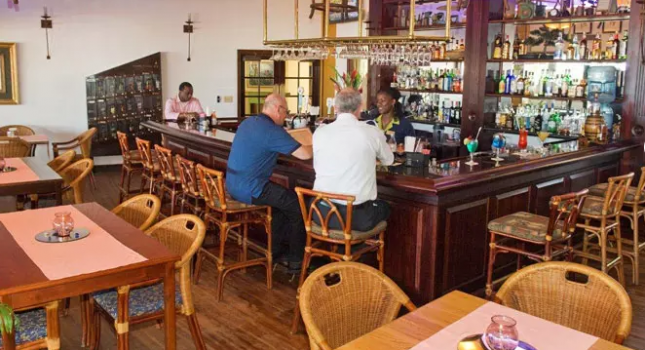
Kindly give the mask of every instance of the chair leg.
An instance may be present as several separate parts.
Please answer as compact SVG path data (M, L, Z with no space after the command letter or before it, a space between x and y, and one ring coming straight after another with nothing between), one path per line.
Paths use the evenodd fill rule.
M220 247L219 258L217 262L218 274L217 297L217 301L221 301L223 297L223 293L224 281L226 274L224 258L226 241L227 241L229 228L228 224L224 223L220 227Z
M197 252L195 265L193 275L194 273L194 283L196 286L199 282L201 271L201 267L202 269L203 262L206 258L202 251L205 248L200 248Z
M143 194L145 190L145 186L147 181L147 177L145 174L145 170L144 168L141 174L140 187L140 194Z
M307 272L310 264L311 257L311 253L305 247L305 252L302 264L300 277L297 291L296 300L296 304L294 310L294 316L292 321L291 334L297 334L301 319L299 301L299 295L301 287L305 280L307 276Z
M47 340L47 350L60 350L60 333L59 324L58 305L58 301L50 303L46 308Z
M205 350L206 348L196 314L196 313L186 316L190 331L194 341L196 349L201 350Z
M377 257L379 265L379 268L380 272L384 272L384 261L385 255L384 257L385 249L385 243L384 241L385 231L384 231L379 234L379 242L380 244L379 249L377 253Z
M639 214L638 216L637 208L634 209L632 224L633 234L633 256L634 254L633 263L633 272L632 281L634 285L639 285L639 270L640 262L639 264L640 252L639 227L638 223L639 219Z
M129 350L129 303L129 286L118 287L117 315L117 319L115 325L117 336L117 350Z
M485 292L488 299L492 299L493 295L493 290L492 279L494 266L496 255L496 251L495 234L494 232L490 232L491 235L489 249L489 257L487 273L487 279L486 288Z
M93 172L93 169L89 174L90 183L91 183L93 189L95 190L97 189L96 182Z
M81 347L88 347L90 343L90 338L92 323L93 322L89 302L89 295L85 294L80 296L81 321L82 325L82 334Z
M122 165L119 186L119 203L122 203L124 199L126 190L124 187L125 181L128 171L125 165Z
M614 233L616 237L617 245L617 252L619 259L617 267L618 275L618 279L622 286L626 285L625 281L624 266L624 261L625 261L622 250L622 241L620 223L620 215L616 219L618 224L615 229Z
M69 312L70 306L70 298L65 298L63 302L62 312L63 316L67 316Z
M101 322L100 313L96 312L94 304L92 300L90 300L91 313L93 318L92 331L91 335L90 348L92 350L96 350L100 347L101 328Z
M273 266L272 259L273 259L272 252L272 242L271 215L270 207L268 212L267 217L264 223L267 236L267 245L266 256L267 260L266 264L267 284L267 289L272 289L272 275L273 271L272 266Z
M588 253L589 243L589 237L587 233L586 228L583 232L583 251L584 253ZM583 258L581 262L582 262L583 265L588 265L588 260L587 258ZM591 220L587 219L585 219L585 226L590 226Z
M522 263L523 255L519 254L517 254L516 269L517 271L521 270L522 266ZM519 242L518 244L518 248L523 251L525 251L525 243L523 242Z
M240 261L245 263L248 259L248 224L244 224L242 227L242 246L241 257ZM245 274L247 270L248 269L244 268L240 271ZM245 214L245 219L248 219L248 214Z

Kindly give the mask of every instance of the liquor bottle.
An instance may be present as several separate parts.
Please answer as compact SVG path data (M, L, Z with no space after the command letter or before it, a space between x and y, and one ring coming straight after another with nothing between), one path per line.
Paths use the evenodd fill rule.
M612 60L618 60L620 56L621 52L620 53L621 47L621 41L619 37L619 33L617 32L614 37L613 46Z
M572 99L576 97L576 92L577 80L574 80L569 82L568 92L567 97L570 99Z
M580 47L578 37L579 36L575 35L574 34L573 39L571 46L573 47L573 51L571 54L570 59L578 61L581 59L580 56Z
M503 45L502 50L502 59L512 59L510 55L512 54L511 49L511 45L509 39L509 35L506 35L506 39Z
M488 70L487 73L485 85L485 92L490 94L495 93L495 79L493 76L493 70Z
M502 54L503 46L501 34L498 34L495 38L493 46L492 58L495 59L502 59Z
M526 45L524 40L521 40L519 46L519 54L522 55L528 54L527 53L527 45Z
M604 59L607 60L611 60L613 59L614 51L614 43L613 36L610 35L606 43L606 45L604 53Z
M618 59L622 60L626 60L627 58L628 37L628 32L629 31L625 30L623 36L623 37L620 43L619 55Z
M459 70L458 69L454 77L452 91L455 92L462 92L462 81L461 74Z
M514 77L511 72L511 70L508 70L507 72L505 85L505 89L504 93L506 94L510 94L512 81L513 81Z
M565 75L561 81L560 93L559 96L562 97L566 97L568 96L568 92L569 82L568 78L565 73Z
M507 77L503 72L502 70L502 75L500 78L498 85L498 93L501 94L505 94L506 88L506 83Z
M509 90L509 94L513 95L517 94L518 89L517 88L517 77L513 74L511 78L510 86Z
M552 89L553 87L551 83L551 79L548 72L544 75L543 80L543 88L542 95L540 96L548 97L552 97Z
M616 90L616 98L620 98L623 96L624 82L624 71L617 71Z
M580 97L587 97L587 82L585 77L583 73L583 76L580 82L580 85L582 89L582 96Z
M448 43L448 46L446 51L452 51L456 50L458 46L458 42L454 36L453 35Z
M533 124L533 128L535 131L536 132L542 131L543 117L539 109L537 111L537 115L535 116Z
M593 60L597 60L601 59L601 45L602 39L600 33L598 33L596 37L593 39L592 46L591 55L590 59Z
M439 60L445 60L446 54L447 44L445 41L440 44L439 53Z
M516 90L516 94L520 95L524 95L525 90L526 72L521 72L519 79L517 81Z
M560 32L558 37L555 42L555 50L553 58L555 60L561 60L563 56L564 44L563 35L562 37L562 32Z
M500 102L498 102L498 107L496 113L495 120L495 124L497 128L501 128L503 124L502 123L502 103ZM504 122L505 124L505 121Z
M465 51L465 44L464 39L461 39L460 45L459 46L459 50L461 51Z
M513 51L512 58L513 60L517 60L519 58L520 52L520 40L517 32L516 31L515 38L513 44Z
M588 49L586 35L583 34L583 36L580 42L579 53L579 59L577 60L585 60L587 59Z
M584 87L580 84L582 83L578 83L576 86L576 90L575 97L578 98L583 98L585 93L584 91Z
M437 88L437 90L441 91L443 88L445 76L445 73L443 69L441 69L438 77Z
M506 117L506 125L505 125L507 129L512 130L514 129L514 119L512 115L512 114L509 113Z
M456 109L453 101L450 102L451 105L449 109L450 123L456 124Z
M533 86L533 72L530 72L525 80L524 85L524 96L528 97L531 95L531 91Z
M444 82L442 90L448 92L450 92L452 88L453 74L449 71L447 70L444 78Z
M461 102L458 101L457 103L456 114L456 124L461 124L462 117L462 113L463 109L461 105Z

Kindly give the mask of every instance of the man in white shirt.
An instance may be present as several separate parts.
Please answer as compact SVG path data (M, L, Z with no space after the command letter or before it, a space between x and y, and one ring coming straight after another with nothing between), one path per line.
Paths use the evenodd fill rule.
M352 230L368 231L382 221L387 220L390 212L389 206L385 201L377 200L376 167L377 158L383 165L392 165L394 158L393 154L387 143L384 134L379 129L358 120L361 113L362 99L360 93L352 89L344 89L335 97L335 110L338 116L335 122L321 127L313 134L314 167L316 174L314 190L331 193L355 196L352 223ZM340 229L339 221L334 216L330 223L330 228ZM338 206L344 218L346 208L343 204ZM322 203L320 208L324 216L327 211Z

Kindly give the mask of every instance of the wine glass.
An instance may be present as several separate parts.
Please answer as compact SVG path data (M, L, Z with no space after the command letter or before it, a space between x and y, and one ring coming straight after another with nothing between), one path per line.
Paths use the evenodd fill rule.
M477 151L478 147L478 140L474 139L475 140L470 140L466 145L466 147L470 155L470 161L466 162L465 164L471 166L478 165L478 163L474 161L474 153Z
M488 327L484 336L484 340L489 349L494 350L515 350L519 343L519 335L516 326L517 322L511 317L500 315L496 315L491 318L491 323Z
M544 144L544 143L550 134L548 131L539 131L537 134L542 144L541 145L542 150L545 151L546 151Z
M492 147L495 152L495 157L490 160L492 160L498 162L505 160L499 156L502 149L506 146L506 139L504 135L500 133L496 133L493 137Z

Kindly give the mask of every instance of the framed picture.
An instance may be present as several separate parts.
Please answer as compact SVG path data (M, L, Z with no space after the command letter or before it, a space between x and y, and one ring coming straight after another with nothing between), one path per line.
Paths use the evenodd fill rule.
M358 11L353 11L351 12L334 12L330 13L330 23L342 23L356 21L358 20ZM341 4L345 5L356 6L358 5L358 0L331 0L331 3Z
M613 33L620 32L621 26L621 21L605 21L603 24L603 33Z
M575 23L574 26L574 33L577 34L587 34L591 33L592 29L592 23L590 22L583 22L579 23Z
M0 42L0 104L19 104L18 72L17 67L17 60L16 43L4 43Z
M248 71L246 74L251 78L245 79L247 83L247 88L258 87L273 87L274 83L274 62L267 60L260 61L252 61L248 62Z

